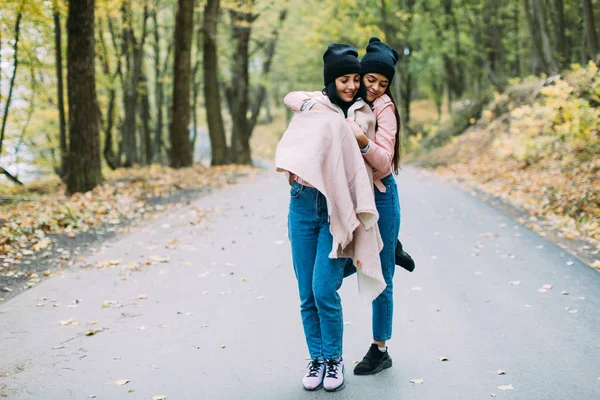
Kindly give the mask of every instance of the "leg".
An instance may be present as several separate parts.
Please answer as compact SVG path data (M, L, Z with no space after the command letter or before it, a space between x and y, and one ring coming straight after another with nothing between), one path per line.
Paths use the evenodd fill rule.
M386 187L386 193L382 193L375 189L375 199L380 218L378 223L384 246L380 254L383 275L387 285L385 290L372 302L372 314L373 343L364 358L354 369L355 375L368 375L377 373L393 365L384 343L391 338L393 317L393 278L395 270L395 247L399 231L400 219L400 213L397 190L394 178L390 175L382 180Z
M386 289L373 301L372 306L373 315L372 320L373 338L375 343L380 347L385 347L385 342L391 338L392 334L393 312L393 279L395 271L395 249L400 227L400 212L397 187L392 174L382 180L386 187L386 193L382 193L375 189L375 195L376 203L379 214L388 216L388 218L380 218L378 223L384 246L380 254L383 275L387 285Z
M313 279L313 291L319 317L322 337L323 356L327 359L339 359L342 355L343 319L341 300L338 291L343 281L344 267L347 261L346 259L329 259L329 253L331 252L333 239L330 232L325 198L321 195L321 199L319 203L320 217L320 225Z
M313 291L313 275L317 249L318 233L318 223L316 219L315 198L314 189L307 188L295 182L291 189L291 195L288 220L288 233L291 244L294 270L298 283L301 314L305 336L310 355L313 360L323 361L320 321Z

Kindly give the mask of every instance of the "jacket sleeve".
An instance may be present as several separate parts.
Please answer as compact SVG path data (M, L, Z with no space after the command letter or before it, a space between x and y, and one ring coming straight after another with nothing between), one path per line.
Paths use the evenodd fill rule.
M376 113L377 125L377 130L375 136L375 141L369 140L370 149L363 155L366 161L375 169L379 171L386 171L391 167L394 155L395 148L397 124L396 118L394 110L394 106L391 102L385 104L383 109Z
M286 95L284 99L284 104L291 110L295 112L304 111L308 109L317 102L314 100L322 93L318 92L309 92L298 91L294 92L291 92Z

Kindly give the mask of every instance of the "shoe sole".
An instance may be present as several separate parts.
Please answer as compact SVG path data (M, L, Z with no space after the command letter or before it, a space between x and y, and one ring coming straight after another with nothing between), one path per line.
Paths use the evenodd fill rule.
M356 375L363 376L376 374L384 370L385 369L392 367L392 362L393 361L389 360L381 364L375 369L371 371L365 372L358 372L354 371L355 376Z
M324 391L329 392L335 392L340 391L345 388L345 383L344 381L341 385L336 388L332 389L330 389L324 388Z
M308 388L303 385L303 388L307 391L316 391L321 389L322 387L323 389L323 383L320 384L320 385L312 389L310 389Z

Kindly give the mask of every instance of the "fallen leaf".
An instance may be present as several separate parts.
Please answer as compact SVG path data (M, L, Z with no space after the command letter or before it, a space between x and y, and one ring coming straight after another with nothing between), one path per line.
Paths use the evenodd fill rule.
M88 398L96 398L96 395L88 395Z
M165 400L168 398L164 395L159 395L158 396L154 396L153 395L152 400Z
M142 331L146 329L146 327L145 326L141 326L137 328L138 330Z
M221 345L220 348L223 349L227 346L225 345Z
M499 369L496 371L497 375L504 375L506 374L504 370L500 369Z
M515 286L519 286L521 283L521 281L513 281L509 283L511 284L509 285Z
M593 268L600 269L600 260L596 260L592 263L591 267L592 266Z
M140 295L133 299L135 299L144 300L148 298L148 295L146 294L142 294Z
M121 379L114 382L118 385L124 385L130 382L129 380L125 379Z
M574 262L570 260L566 263L567 266L571 266L574 265Z
M441 361L448 361L450 360L446 357L439 357L437 358Z
M570 294L566 291L563 291L562 290L561 295L568 295Z
M158 326L161 328L168 328L169 326L170 325L162 324Z
M541 289L538 289L538 292L544 293L548 292L548 290L543 288L539 288Z
M544 284L542 287L542 288L547 289L547 290L552 289L553 286L549 284Z
M353 364L358 364L359 362L359 360L353 360ZM600 381L600 378L599 379Z
M136 390L133 388L132 388L128 390L128 393L132 393Z
M496 394L492 393L489 395L492 397L496 397Z
M421 384L425 381L421 378L417 379L411 379L410 382L416 384Z
M511 384L507 385L499 386L498 389L504 391L508 390L512 390L515 388L511 385L513 384Z
M569 313L573 314L578 313L578 310L569 310Z

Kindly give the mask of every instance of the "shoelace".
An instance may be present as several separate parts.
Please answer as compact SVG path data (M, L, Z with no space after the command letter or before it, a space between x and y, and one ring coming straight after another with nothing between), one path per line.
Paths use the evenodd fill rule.
M329 378L337 379L338 377L338 369L340 361L341 360L327 360L326 363L327 364L326 371L326 377Z
M316 360L314 360L310 362L308 366L309 370L307 377L318 377L318 374L320 370L322 363Z

